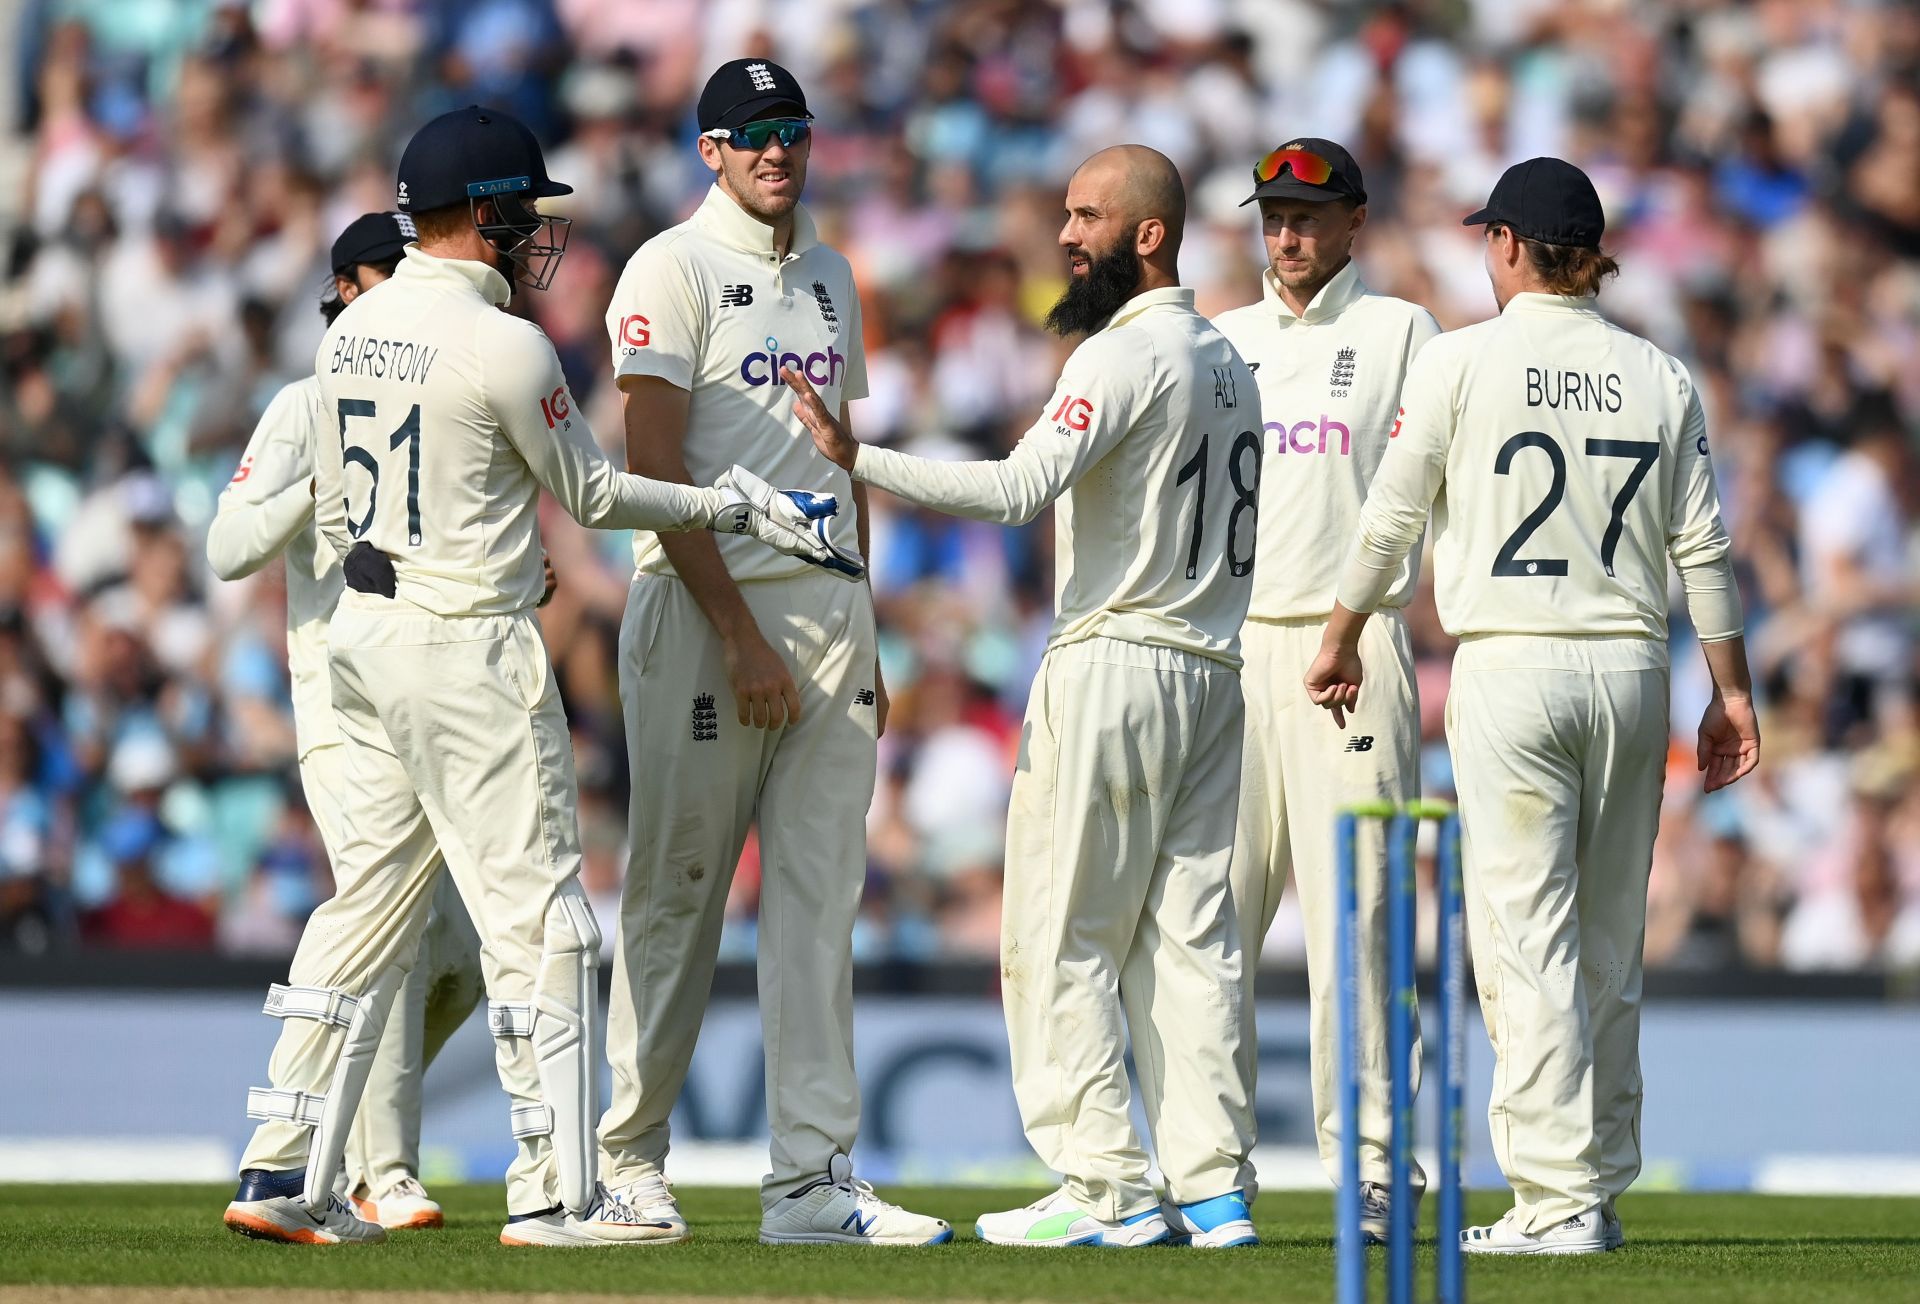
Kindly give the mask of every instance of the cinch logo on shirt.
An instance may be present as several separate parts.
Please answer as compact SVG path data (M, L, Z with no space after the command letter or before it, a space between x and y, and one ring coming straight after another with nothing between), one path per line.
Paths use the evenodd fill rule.
M802 356L792 352L780 353L777 339L770 336L765 341L766 351L747 354L740 365L740 376L750 386L785 385L780 372L790 367L804 375L813 385L840 385L847 360L845 355L831 349Z
M1264 430L1275 433L1278 452L1315 453L1323 454L1334 451L1343 456L1351 455L1351 433L1349 427L1323 414L1317 421L1309 420L1292 424L1270 421L1264 423ZM1329 449L1329 434L1338 433L1339 444L1336 450Z

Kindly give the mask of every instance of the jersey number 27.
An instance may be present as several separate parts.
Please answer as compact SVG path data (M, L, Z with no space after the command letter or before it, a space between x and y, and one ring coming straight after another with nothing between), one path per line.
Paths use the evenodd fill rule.
M1536 577L1568 575L1568 562L1565 558L1523 559L1518 555L1522 547L1558 507L1564 497L1568 472L1566 458L1558 442L1545 432L1529 431L1514 435L1497 451L1495 474L1507 475L1517 454L1525 448L1539 448L1550 459L1552 478L1547 495L1521 522L1499 550L1491 571L1494 577ZM1601 542L1600 559L1609 578L1615 574L1615 556L1624 528L1624 515L1645 479L1658 460L1661 445L1657 442L1613 439L1587 439L1584 450L1588 456L1630 459L1635 463L1612 503L1610 520Z

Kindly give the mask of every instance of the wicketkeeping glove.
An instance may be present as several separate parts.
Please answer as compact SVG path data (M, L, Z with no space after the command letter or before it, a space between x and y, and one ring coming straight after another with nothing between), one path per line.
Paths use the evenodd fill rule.
M717 533L748 534L779 552L802 559L852 582L865 578L866 565L858 553L834 545L829 535L829 523L839 512L836 495L777 489L737 464L712 486L732 499L715 513L710 528Z

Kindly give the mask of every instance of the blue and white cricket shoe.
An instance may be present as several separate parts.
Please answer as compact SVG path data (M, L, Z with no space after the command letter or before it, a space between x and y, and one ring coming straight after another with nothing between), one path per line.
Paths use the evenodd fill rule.
M277 1172L260 1169L246 1169L241 1172L238 1190L222 1218L228 1229L246 1237L292 1244L369 1244L383 1242L388 1234L380 1224L363 1220L338 1196L329 1191L325 1209L315 1212L303 1198L305 1169Z
M1243 1191L1236 1190L1207 1200L1168 1206L1167 1221L1175 1242L1199 1248L1219 1249L1255 1245L1259 1243Z
M898 1246L930 1246L951 1242L954 1233L947 1221L913 1213L880 1198L870 1185L853 1177L850 1158L843 1154L833 1155L828 1175L788 1193L764 1211L758 1239L764 1244L844 1244Z
M1059 1248L1088 1245L1116 1248L1129 1248L1168 1243L1172 1235L1162 1210L1157 1206L1118 1221L1108 1222L1079 1206L1062 1188L1023 1208L981 1215L975 1226L976 1237L991 1244L1043 1248Z

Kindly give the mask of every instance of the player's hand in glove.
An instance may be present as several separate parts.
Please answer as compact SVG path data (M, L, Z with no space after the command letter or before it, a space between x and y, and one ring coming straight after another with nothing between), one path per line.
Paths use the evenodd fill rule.
M735 464L713 486L731 499L716 512L709 527L718 534L748 534L779 552L805 560L850 581L865 579L865 561L857 554L832 543L828 525L839 509L835 495L776 489L746 469Z

